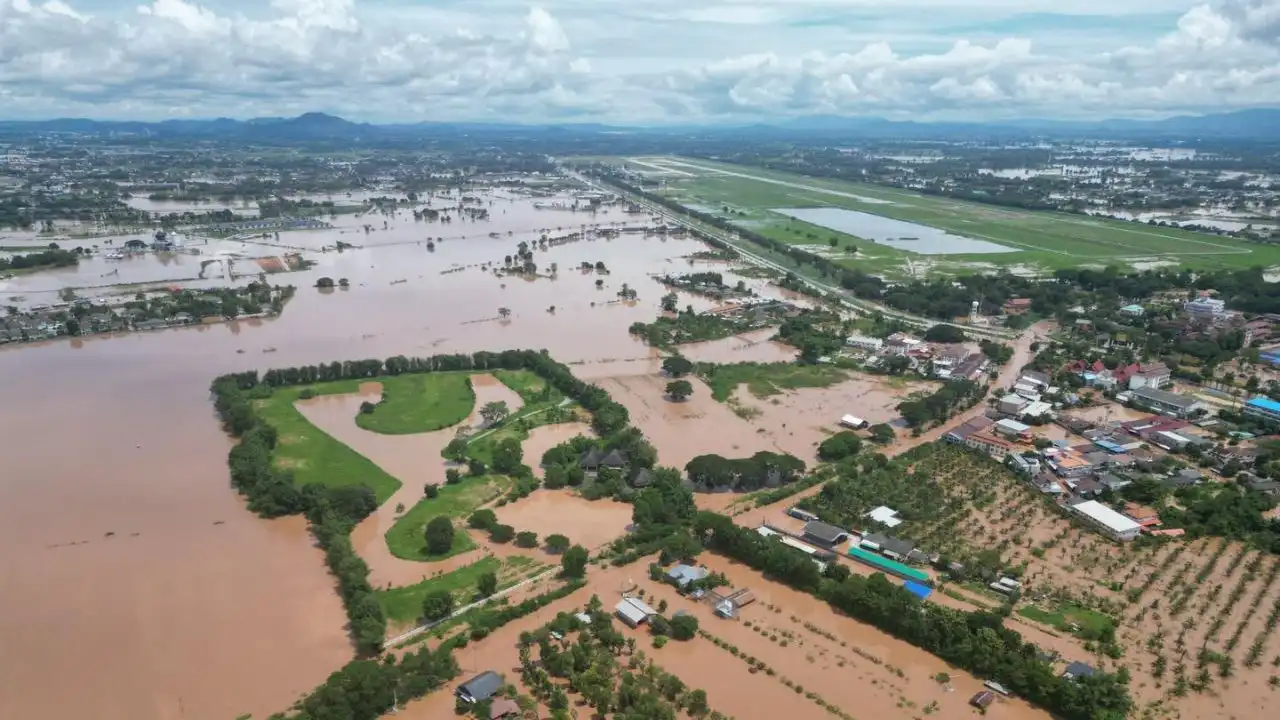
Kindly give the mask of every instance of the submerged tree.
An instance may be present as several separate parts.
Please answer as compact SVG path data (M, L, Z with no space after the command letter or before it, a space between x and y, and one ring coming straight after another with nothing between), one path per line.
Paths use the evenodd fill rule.
M668 396L677 401L683 401L693 394L693 386L688 380L674 380L666 385L665 389Z

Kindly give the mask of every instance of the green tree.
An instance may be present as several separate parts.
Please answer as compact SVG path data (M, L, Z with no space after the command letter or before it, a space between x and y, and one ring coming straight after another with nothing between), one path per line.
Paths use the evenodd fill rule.
M428 553L432 555L439 555L447 553L451 548L454 535L454 528L449 516L437 516L427 523L424 533Z
M881 444L887 444L893 441L896 436L894 430L890 425L884 423L881 423L870 426L869 430L871 438L874 442Z
M677 401L683 401L693 394L693 386L688 380L675 380L668 383L665 388L668 396Z
M673 292L663 295L661 301L661 307L664 312L677 312L678 308L678 295Z
M496 514L491 509L483 508L475 511L468 517L468 526L474 529L483 529L487 530L497 524Z
M586 549L579 545L574 545L564 552L561 563L563 576L569 578L582 578L585 574L588 558L588 553Z
M523 458L523 451L519 440L515 438L506 438L498 442L492 452L493 469L497 473L508 475L515 473L521 467Z
M694 371L695 367L694 363L680 355L675 355L664 358L662 365L662 370L672 377L678 378L688 374Z
M515 541L515 546L523 548L536 548L538 544L537 532L529 531L522 531L517 533Z
M671 619L670 624L670 633L671 637L677 640L687 641L696 636L698 628L698 621L695 616L688 614L684 614Z
M566 551L570 546L570 541L564 534L553 534L545 537L545 544L548 551L558 554Z
M495 524L490 529L490 538L493 542L500 543L506 543L511 541L515 535L515 531L512 526L503 524Z
M453 485L461 482L462 478L461 472L455 468L450 468L446 470L446 484Z
M829 437L820 444L818 450L818 457L826 461L837 461L857 454L861 447L862 440L856 433L846 430Z
M481 574L477 581L477 589L480 596L487 597L493 595L497 588L498 580L496 573L491 571Z
M708 714L710 710L708 705L707 698L705 691L700 689L696 689L689 692L686 698L686 707L690 715L697 717L702 717Z
M422 609L423 617L429 621L437 621L448 617L453 609L454 603L452 594L447 590L436 590L428 593L424 598Z
M484 405L479 412L486 425L495 425L505 419L510 413L508 406L504 401L492 401Z

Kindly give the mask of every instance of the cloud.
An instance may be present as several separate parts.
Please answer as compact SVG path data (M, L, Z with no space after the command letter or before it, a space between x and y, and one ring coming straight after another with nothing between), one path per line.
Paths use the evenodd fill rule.
M1195 4L1198 0L1079 0L1064 7L1058 0L714 0L694 5L684 0L544 0L533 7L520 0L453 0L424 6L401 0L273 0L265 5L244 0L151 0L133 7L108 6L98 0L0 0L0 113L12 117L88 116L141 118L282 115L318 109L372 121L487 119L538 121L571 118L629 122L699 119L736 120L820 113L919 118L1152 115L1280 104L1280 0L1221 0L1216 4Z

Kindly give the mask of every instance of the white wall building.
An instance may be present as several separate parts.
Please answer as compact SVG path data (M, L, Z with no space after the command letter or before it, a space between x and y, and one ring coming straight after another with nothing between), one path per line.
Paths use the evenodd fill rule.
M1141 526L1133 520L1096 501L1091 500L1076 505L1071 508L1083 517L1109 537L1119 541L1127 541L1135 539L1141 531Z

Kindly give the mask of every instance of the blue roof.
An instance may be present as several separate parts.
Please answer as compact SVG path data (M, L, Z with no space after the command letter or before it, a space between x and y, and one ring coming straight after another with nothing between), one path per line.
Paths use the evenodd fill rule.
M1136 304L1130 304L1120 309L1132 312L1140 312L1144 310L1143 306Z
M932 592L932 589L924 585L910 581L904 581L904 588L921 599L927 599Z
M1280 403L1266 397L1258 396L1247 401L1248 405L1271 412L1280 413Z

